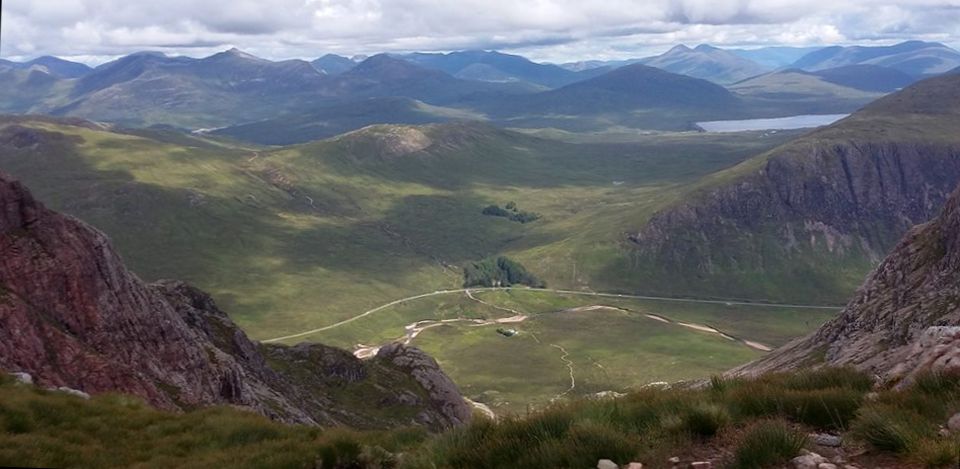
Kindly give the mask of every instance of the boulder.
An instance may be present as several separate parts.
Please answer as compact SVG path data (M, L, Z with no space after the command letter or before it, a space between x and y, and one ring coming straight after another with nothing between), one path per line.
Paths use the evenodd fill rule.
M947 423L947 428L952 432L960 432L960 413L957 413L950 417Z
M33 380L32 376L28 373L22 372L16 372L10 374L14 379L17 384L28 385L33 385Z
M796 457L790 461L795 469L819 469L819 465L825 463L829 463L828 459L815 453L810 452Z
M62 386L55 389L56 391L67 394L84 399L90 399L91 396L88 393L68 387Z
M816 444L821 446L832 447L837 447L841 446L842 442L842 438L839 436L822 433L810 434L811 440Z
M595 467L598 469L619 469L618 465L612 461L608 459L600 459Z

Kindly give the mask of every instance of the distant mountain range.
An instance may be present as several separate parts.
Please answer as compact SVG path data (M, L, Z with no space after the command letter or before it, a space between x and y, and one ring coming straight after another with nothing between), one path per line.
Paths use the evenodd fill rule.
M917 78L894 69L873 65L853 65L813 72L809 72L798 69L787 69L768 73L754 77L729 85L728 89L740 96L752 100L753 105L762 107L766 102L776 108L792 107L797 113L844 113L861 107L887 93L895 91L916 82Z
M437 70L428 70L389 56L376 56L339 77L346 87L381 77L389 77L384 83L393 88L389 91L413 97L386 97L390 92L380 92L346 102L315 108L306 113L290 115L219 129L216 133L263 144L289 144L329 137L366 125L381 122L404 123L428 123L455 120L487 120L507 126L524 127L595 128L612 119L626 119L637 125L655 129L688 130L692 121L720 116L742 107L737 96L717 84L639 64L623 67L596 77L555 89L530 93L519 92L512 94L477 91L455 103L456 93L445 99L440 98L444 88L454 92L463 89L463 81ZM353 90L350 95L361 96L361 90ZM494 84L470 81L485 86Z
M641 60L643 64L663 69L671 72L708 80L722 84L732 83L767 72L770 69L732 52L703 44L692 49L683 45L678 45L661 55Z
M0 67L7 67L15 69L26 70L34 69L39 70L60 78L76 78L84 75L90 72L92 68L84 64L73 62L50 56L43 56L26 62L16 62L0 59Z
M0 112L73 116L139 127L162 125L185 129L220 129L231 135L261 131L255 138L260 142L293 143L304 138L322 138L374 123L424 123L463 119L486 120L511 127L556 128L573 131L596 131L615 126L640 129L689 130L696 121L784 116L802 113L849 113L881 95L906 86L920 77L960 67L960 53L939 43L909 42L895 46L826 48L807 53L789 67L770 72L770 64L786 62L807 49L777 48L732 51L701 44L693 49L680 45L661 55L638 60L582 63L573 68L533 62L523 57L491 51L466 51L447 53L381 54L366 58L350 58L329 54L310 62L302 60L269 61L234 49L203 58L171 57L155 52L137 53L94 67L45 56L25 63L0 62Z
M311 62L312 65L319 71L328 75L338 75L347 72L356 66L358 62L346 57L333 54L327 54Z
M769 70L784 68L791 65L805 55L816 51L822 49L822 47L777 47L765 47L753 49L729 49L729 51L739 56L752 61Z
M857 46L843 47L837 46L824 48L805 55L792 64L791 67L811 71L815 71L852 65L876 65L895 69L913 76L929 76L943 73L960 66L960 52L942 44L918 41L908 41L893 46L873 47Z
M436 103L456 102L467 97L477 99L533 92L539 88L525 83L492 83L473 80L461 80L439 71L427 69L383 54L372 57L339 74L323 73L307 62L300 60L273 62L232 49L206 58L169 57L156 53L137 53L102 65L76 79L63 79L40 71L0 66L0 80L8 84L0 93L0 111L17 113L40 113L82 117L139 126L162 124L185 128L216 127L271 118L281 114L303 113L316 108L372 97L405 97Z
M618 68L605 74L560 88L535 95L520 97L515 101L515 105L534 112L567 114L592 113L646 109L684 108L689 109L714 109L735 104L736 100L732 94L723 87L704 80L641 64L634 64Z
M752 62L768 71L789 66L805 55L818 50L823 47L794 47L777 46L752 49L723 49ZM603 67L614 68L653 59L655 57L646 57L621 60L589 60L559 64L564 68L575 71L580 71Z
M611 69L603 67L580 71L572 71L556 65L535 63L521 56L506 54L494 51L463 51L444 54L436 53L417 53L397 56L430 69L440 70L459 78L486 81L521 81L536 84L548 88L556 88L599 75Z

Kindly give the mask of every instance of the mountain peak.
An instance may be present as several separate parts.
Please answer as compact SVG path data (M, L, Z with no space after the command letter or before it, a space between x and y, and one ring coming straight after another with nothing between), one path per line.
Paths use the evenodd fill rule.
M768 69L749 59L741 57L729 51L717 48L707 44L701 44L692 49L682 44L674 47L667 52L658 56L645 58L640 62L674 73L709 80L719 84L730 84L768 71Z
M358 64L346 74L353 76L363 76L380 80L399 80L422 76L429 74L440 74L448 76L442 72L429 69L402 59L394 57L386 53L382 53L370 57Z
M680 53L688 53L694 50L683 44L678 44L667 51L664 55Z
M233 47L223 52L215 54L207 58L208 59L231 58L249 60L262 61L266 61L266 60L243 51L235 47Z

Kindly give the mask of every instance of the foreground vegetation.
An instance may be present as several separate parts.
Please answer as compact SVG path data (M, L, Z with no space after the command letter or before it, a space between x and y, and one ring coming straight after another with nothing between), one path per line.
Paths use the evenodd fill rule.
M888 466L907 467L945 467L957 464L958 436L940 430L950 416L960 409L960 376L927 374L904 390L876 389L869 375L845 369L826 370L770 375L753 380L715 378L702 389L646 389L617 398L562 401L540 411L491 421L478 416L471 425L434 436L415 429L363 433L281 425L252 414L228 408L213 408L178 414L164 413L125 396L99 396L88 400L4 381L0 385L0 465L31 465L69 467L313 467L321 460L324 467L419 468L594 467L598 459L607 458L621 464L640 460L647 467L669 467L668 459L679 455L684 463L707 459L722 467L745 468L779 467L805 448L827 455L839 451L860 467ZM843 436L843 447L837 450L816 446L808 433L829 432Z

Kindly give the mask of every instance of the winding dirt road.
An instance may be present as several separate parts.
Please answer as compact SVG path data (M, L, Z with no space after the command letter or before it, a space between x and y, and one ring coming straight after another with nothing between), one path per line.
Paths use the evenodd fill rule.
M395 300L336 323L321 327L288 335L263 340L260 342L269 343L283 341L306 336L336 328L401 303L434 296L465 293L471 296L471 292L520 290L561 294L600 297L635 299L686 303L728 305L755 306L783 308L839 310L841 306L805 305L759 302L732 301L686 298L678 298L623 294L549 289L539 289L508 287L490 287L488 288L470 288L447 290L439 290Z
M766 352L772 351L772 347L756 341L742 339L729 334L711 326L700 324L678 321L656 314L641 312L621 307L605 305L594 305L572 308L564 311L573 312L607 309L641 315L649 319L668 324L679 326L706 333L714 334L731 341L739 342L750 348Z

